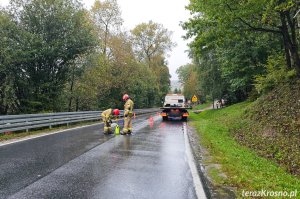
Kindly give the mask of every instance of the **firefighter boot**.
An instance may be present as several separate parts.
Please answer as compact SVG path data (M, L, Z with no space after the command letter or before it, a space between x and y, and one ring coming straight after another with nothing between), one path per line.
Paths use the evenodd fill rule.
M128 130L129 129L123 128L123 131L119 134L124 135L125 135L129 133Z
M120 134L124 135L128 133L129 119L129 117L124 117L124 123L123 132Z
M104 127L104 134L109 134L109 127Z
M128 134L131 134L132 132L132 128L128 128Z

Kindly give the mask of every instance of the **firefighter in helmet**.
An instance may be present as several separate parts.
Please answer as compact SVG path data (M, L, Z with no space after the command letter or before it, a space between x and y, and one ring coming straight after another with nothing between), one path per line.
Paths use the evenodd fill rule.
M120 113L119 109L116 109L112 110L111 108L106 110L101 113L102 120L104 123L104 134L107 134L112 133L111 123L112 123L111 119L116 118L118 117Z
M134 103L130 98L128 94L125 94L123 97L123 101L125 101L124 108L124 123L123 132L120 134L128 134L132 133L132 125L133 109Z

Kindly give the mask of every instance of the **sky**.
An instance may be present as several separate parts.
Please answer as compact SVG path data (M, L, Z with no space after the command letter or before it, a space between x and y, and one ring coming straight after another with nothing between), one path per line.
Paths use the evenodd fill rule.
M184 51L188 50L187 45L188 41L185 41L182 37L186 32L180 27L179 23L182 21L187 21L189 17L189 12L185 10L185 6L189 4L189 0L126 0L117 0L122 12L122 17L124 21L124 26L125 30L130 30L140 23L151 21L162 24L164 27L173 32L172 39L173 42L177 43L177 47L174 47L172 51L168 53L169 55L167 58L169 68L171 76L171 80L178 80L176 72L177 68L190 62L187 52ZM94 0L81 0L87 8L90 8L94 2ZM4 6L8 4L9 0L0 0L0 4Z

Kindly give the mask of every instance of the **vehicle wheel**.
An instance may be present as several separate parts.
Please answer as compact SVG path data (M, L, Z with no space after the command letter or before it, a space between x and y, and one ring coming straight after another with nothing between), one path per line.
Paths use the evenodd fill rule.
M169 117L165 116L161 118L163 118L163 121L167 121L169 119L167 118Z
M187 117L182 117L181 121L182 120L183 121L187 121Z

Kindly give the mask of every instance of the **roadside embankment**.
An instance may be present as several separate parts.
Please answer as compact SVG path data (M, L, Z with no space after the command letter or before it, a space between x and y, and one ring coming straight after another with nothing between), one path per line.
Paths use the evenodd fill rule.
M291 174L283 167L279 165L274 161L264 157L250 146L256 142L245 144L246 139L241 143L239 138L242 134L242 130L248 121L247 125L251 125L251 120L247 119L246 113L253 105L247 102L245 102L222 109L204 111L199 114L191 113L191 123L196 129L199 136L199 141L201 146L208 153L203 153L202 163L206 169L206 174L213 184L219 186L236 187L235 191L238 198L241 198L245 196L244 194L250 191L258 191L265 190L270 192L275 191L280 191L284 193L292 193L296 190L300 191L300 180L298 177Z
M242 144L254 150L257 154L273 161L280 165L292 174L300 178L300 81L287 84L281 85L266 95L260 98L247 108L242 121L242 126L234 131L236 139Z

